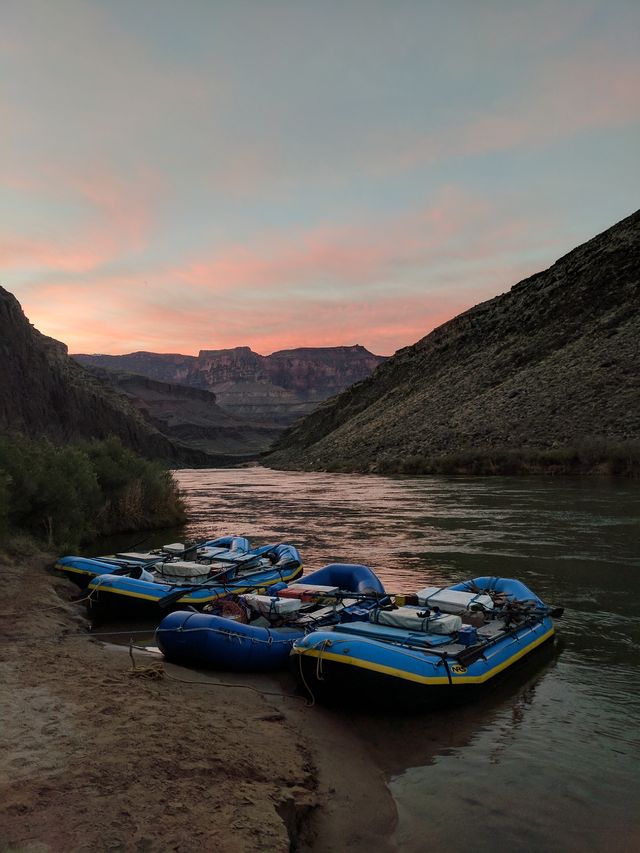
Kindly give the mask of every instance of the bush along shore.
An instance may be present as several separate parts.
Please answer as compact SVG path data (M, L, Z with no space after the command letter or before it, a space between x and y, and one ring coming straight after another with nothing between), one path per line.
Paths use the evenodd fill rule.
M620 444L592 443L577 447L550 448L546 449L532 448L498 448L474 449L438 456L416 454L400 459L390 458L381 460L376 468L376 473L418 475L425 474L508 475L531 474L567 475L576 474L596 474L623 477L640 478L640 444Z
M0 436L0 544L18 536L29 536L43 546L70 549L98 536L119 532L174 526L185 522L185 510L174 477L161 463L144 459L125 447L117 437L81 442L63 447L55 446L46 439L30 440L18 435Z
M534 448L530 447L516 448L508 447L470 448L447 454L430 454L424 451L400 456L382 452L372 463L363 457L336 458L331 462L320 467L314 459L300 465L278 464L279 468L298 470L322 470L332 473L372 473L386 475L475 475L483 476L503 475L596 475L640 479L640 443L614 443L594 441L570 447ZM263 464L270 465L271 460L267 458Z

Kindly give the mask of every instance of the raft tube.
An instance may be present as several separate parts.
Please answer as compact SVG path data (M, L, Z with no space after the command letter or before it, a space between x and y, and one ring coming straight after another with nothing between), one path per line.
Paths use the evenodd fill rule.
M200 608L231 593L238 594L259 588L265 588L280 582L289 582L297 578L302 572L301 558L294 545L284 544L267 545L239 556L236 564L231 564L227 570L215 571L216 581L193 584L173 584L145 578L111 574L106 572L95 577L88 584L89 593L87 603L91 611L111 610L117 613L133 609L150 609L161 612L187 606ZM251 556L256 557L256 565L252 568ZM179 594L182 588L184 595Z
M114 568L137 567L151 567L169 558L168 554L159 553L150 559L145 555L140 558L128 557L106 556L92 558L72 555L59 558L54 567L62 572L80 587L85 588L93 578L103 575L113 573ZM231 558L251 552L249 541L245 537L231 536L224 536L198 544L198 548L220 548L220 553L216 555L219 559Z
M178 611L170 614L163 619L156 632L156 643L167 659L175 662L203 664L210 667L239 671L266 671L286 667L294 641L304 636L306 630L301 627L262 627L244 624L213 614ZM298 580L296 585L331 586L361 596L371 596L343 609L337 617L345 620L365 618L368 611L385 594L383 585L370 568L360 564L331 564Z
M501 621L500 609L496 611L492 628L478 628L476 642L463 646L460 631L450 636L392 627L367 621L355 622L313 632L295 642L292 649L291 666L302 687L316 698L335 704L362 704L368 707L403 708L424 708L465 700L477 694L537 649L553 640L555 630L550 609L521 582L510 579L482 577L446 588L461 591L504 593L508 602L530 603L527 614L518 624Z

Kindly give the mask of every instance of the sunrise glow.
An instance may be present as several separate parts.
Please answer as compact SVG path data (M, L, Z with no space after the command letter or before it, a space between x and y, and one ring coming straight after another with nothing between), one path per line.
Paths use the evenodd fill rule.
M640 67L635 39L640 6L630 3L571 2L526 4L476 3L325 3L95 2L21 0L4 4L0 40L6 68L0 78L1 284L16 295L38 329L67 343L71 352L121 353L141 349L187 353L245 344L264 354L282 348L360 343L379 354L390 354L466 308L501 292L637 207Z

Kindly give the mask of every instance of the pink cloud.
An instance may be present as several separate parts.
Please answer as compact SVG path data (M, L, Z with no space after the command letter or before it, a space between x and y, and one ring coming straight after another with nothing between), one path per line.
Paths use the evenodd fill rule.
M504 114L479 119L466 126L459 142L460 154L474 154L490 151L543 144L587 130L601 128L613 128L632 123L640 117L640 61L619 60L601 56L595 50L592 56L571 61L567 60L543 74L528 98Z
M41 311L37 325L47 333L66 342L71 351L98 352L125 352L143 349L162 352L196 353L200 349L247 345L265 354L278 349L306 346L323 346L362 343L377 352L389 353L420 338L431 329L477 301L470 295L465 302L464 295L437 297L425 295L400 301L390 297L365 309L361 302L351 300L336 306L319 299L291 306L285 317L274 304L268 311L244 308L237 321L227 319L226 313L202 309L198 312L182 312L160 306L138 305L146 313L144 327L129 303L128 310L114 312L104 308L108 301L99 296L93 302L79 303L74 290L64 295L58 294L58 313ZM34 314L25 303L26 311L34 321ZM97 303L103 307L102 311L91 308ZM65 309L65 317L61 318L59 310Z
M96 270L132 252L140 252L145 246L153 226L152 211L162 190L161 182L149 171L137 176L137 180L129 181L103 169L84 170L68 173L59 167L44 166L41 172L28 175L13 174L4 184L32 198L35 211L43 198L56 198L69 213L64 221L53 219L44 214L40 223L33 222L25 233L12 233L8 228L0 239L0 265L5 269L56 271L83 273Z
M527 88L481 113L409 141L397 135L391 142L387 139L375 141L361 157L360 169L376 175L410 169L455 157L467 157L508 150L537 148L592 130L607 130L632 125L640 119L640 60L616 56L606 42L595 42L575 54L543 64Z
M270 293L298 287L310 281L324 283L333 282L349 286L371 284L387 276L394 267L415 263L424 263L430 256L441 254L446 246L468 230L470 223L489 218L490 208L487 203L451 188L442 192L433 205L383 221L364 223L358 226L337 227L323 226L298 234L280 235L258 241L249 249L245 246L229 246L211 257L192 262L174 272L175 277L184 284L224 292L243 286L256 289L269 288Z
M158 175L147 169L137 169L135 176L119 175L107 170L95 168L89 171L80 172L69 176L69 183L79 196L95 210L100 220L98 228L112 236L113 246L125 251L130 250L138 251L144 248L153 224L153 210L163 189L163 183Z
M104 284L104 290L89 294L75 286L58 287L38 291L38 300L45 298L47 307L38 311L31 298L23 300L25 311L40 330L67 343L71 352L124 352L146 349L161 352L195 353L200 349L247 345L264 354L277 350L302 346L329 346L360 342L376 352L389 353L420 338L430 330L473 303L473 295L457 292L444 295L422 294L400 300L391 294L372 304L352 298L333 306L320 297L289 305L285 316L276 303L266 308L255 305L226 305L227 311L217 312L211 307L200 306L199 310L183 311L144 302L143 295L127 296L133 284L115 281Z
M192 354L200 349L248 345L264 353L283 348L361 343L384 355L412 342L457 313L503 290L541 265L513 261L518 247L531 245L531 223L512 220L505 226L494 225L486 204L451 192L437 205L367 229L317 229L287 241L282 237L255 247L255 254L233 247L208 264L189 263L185 268L147 270L144 275L115 276L99 271L75 279L43 280L28 291L24 309L40 329L68 343L72 351L124 352L141 349ZM335 276L335 287L326 285L328 275Z
M0 266L6 270L12 268L26 269L33 268L82 273L95 269L107 260L108 254L97 245L65 246L57 242L38 240L18 235L0 237Z

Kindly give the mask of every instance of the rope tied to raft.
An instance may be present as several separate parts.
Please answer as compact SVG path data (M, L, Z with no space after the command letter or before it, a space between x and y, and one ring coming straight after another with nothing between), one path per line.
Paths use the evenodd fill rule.
M316 677L317 681L324 681L323 668L323 654L326 649L332 645L332 641L329 639L325 639L320 643L319 648L319 653L317 658L316 669Z
M129 645L129 655L131 659L132 665L131 669L128 674L131 676L154 680L158 680L163 678L165 674L163 663L158 661L150 665L141 668L137 667L133 652L133 639L131 638Z
M297 655L298 659L300 679L309 696L310 701L307 701L307 707L312 707L316 704L316 700L312 690L306 680L304 675L302 659L302 655Z

